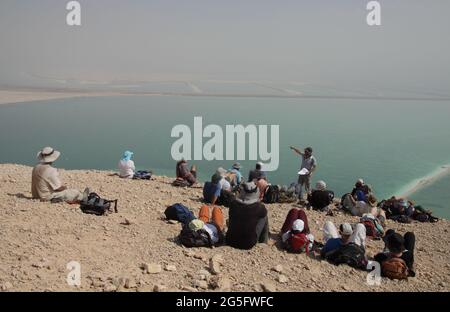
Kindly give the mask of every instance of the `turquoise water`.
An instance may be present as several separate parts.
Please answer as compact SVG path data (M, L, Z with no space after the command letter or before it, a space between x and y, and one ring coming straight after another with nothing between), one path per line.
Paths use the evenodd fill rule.
M170 155L171 144L176 140L170 137L172 127L178 124L185 124L193 128L193 116L202 116L204 125L211 124L255 124L280 125L280 165L277 171L269 173L269 178L273 183L288 184L296 180L300 160L288 147L292 145L301 147L310 146L314 148L319 167L314 180L322 179L339 195L351 190L355 180L361 177L373 186L378 198L387 197L397 192L412 181L426 175L440 166L450 163L450 124L448 120L450 113L449 102L296 99L276 98L249 98L190 96L129 96L68 99L6 105L0 105L0 162L34 164L36 152L44 146L51 145L63 152L57 165L64 168L97 169L114 169L121 154L125 149L133 149L137 166L142 169L151 169L157 174L174 176L174 163ZM435 186L417 193L413 198L435 211L437 215L450 217L449 200L450 178L444 178ZM206 180L217 166L229 167L233 161L196 161L200 171L200 178ZM244 166L245 176L250 167L254 166L254 161L240 161Z

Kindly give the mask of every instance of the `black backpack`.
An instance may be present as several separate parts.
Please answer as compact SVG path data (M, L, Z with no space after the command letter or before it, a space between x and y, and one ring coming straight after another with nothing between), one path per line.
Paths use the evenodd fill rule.
M108 200L101 198L98 194L94 193L90 193L87 198L80 202L80 208L83 213L98 215L103 215L114 212L118 213L117 206L117 200ZM112 203L114 203L114 208L112 208Z
M353 243L348 244L344 245L337 249L330 252L325 255L325 258L331 263L337 265L346 264L354 268L366 270L367 265L368 261L365 255L365 249Z
M180 222L183 224L187 224L194 219L195 219L193 212L189 210L189 208L179 203L176 203L166 208L165 212L164 212L167 219L170 220L175 220Z
M150 171L138 171L134 173L133 179L147 180L150 180L152 176L153 173Z
M280 195L280 187L277 185L269 185L266 190L263 199L264 203L270 204L271 203L277 203L279 199Z
M182 245L189 248L194 247L212 247L213 244L209 235L204 229L196 230L198 231L191 230L187 224L182 228L182 229L179 235L179 239Z

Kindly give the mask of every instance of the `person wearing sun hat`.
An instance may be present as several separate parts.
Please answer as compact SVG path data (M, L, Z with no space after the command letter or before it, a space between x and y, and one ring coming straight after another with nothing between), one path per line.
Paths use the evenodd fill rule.
M237 162L233 164L231 169L228 170L228 173L234 174L235 177L234 181L229 182L233 185L234 184L235 184L234 186L241 184L242 180L242 175L241 171L240 171L242 167L240 163Z
M72 203L78 203L89 194L89 190L87 187L83 193L75 189L68 189L61 181L57 169L52 167L52 163L56 161L60 156L60 152L51 147L45 147L37 153L37 159L39 163L33 168L32 175L31 191L33 199L40 199L46 201L59 202L64 201Z
M414 263L415 236L414 232L408 232L403 236L397 233L392 229L387 230L383 240L385 244L385 250L382 252L375 255L374 260L382 264L383 262L392 258L399 258L404 260L409 270L408 269L409 276L415 276Z
M233 247L241 249L250 249L258 243L267 243L268 239L269 229L267 210L265 206L259 200L260 196L258 186L253 182L246 182L241 185L241 189L238 197L231 202L229 213L229 224L226 239L227 244Z

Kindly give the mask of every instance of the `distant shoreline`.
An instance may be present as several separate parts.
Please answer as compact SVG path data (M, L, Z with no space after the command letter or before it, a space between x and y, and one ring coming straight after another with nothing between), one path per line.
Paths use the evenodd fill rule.
M405 189L399 193L396 197L408 197L416 193L424 188L429 186L448 175L450 175L450 163L439 167L438 169L432 172L428 175L418 179L414 180L412 183L405 187Z
M9 104L47 100L68 98L89 97L112 96L174 96L197 97L217 97L240 98L272 98L295 99L312 99L345 100L376 100L381 101L385 100L394 101L418 101L449 102L450 98L446 97L397 97L391 96L387 97L377 96L352 96L346 95L294 94L270 94L258 93L254 94L236 93L176 92L158 92L144 91L138 92L134 91L102 91L74 89L40 88L0 87L0 105L5 104Z
M111 96L116 96L121 95L120 93L106 92L73 92L37 90L0 90L0 105L12 104L21 103L40 101L47 100L62 99L84 97Z

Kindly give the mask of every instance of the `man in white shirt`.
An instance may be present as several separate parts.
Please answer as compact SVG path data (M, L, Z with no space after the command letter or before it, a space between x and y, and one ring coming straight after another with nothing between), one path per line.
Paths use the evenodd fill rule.
M68 188L61 183L57 169L52 167L52 163L58 159L61 153L50 147L46 147L39 151L37 155L39 162L33 169L32 174L32 182L31 186L32 196L35 199L40 199L44 201L60 202L65 201L71 203L77 203L89 195L89 190L87 187L83 193L75 189L66 189Z
M303 193L303 187L309 196L311 192L311 177L317 166L317 162L314 156L312 155L313 151L311 147L306 147L303 153L301 150L291 146L291 150L302 156L302 159L300 171L304 170L307 173L303 175L299 174L298 180L299 194L299 198L300 202L304 202Z

